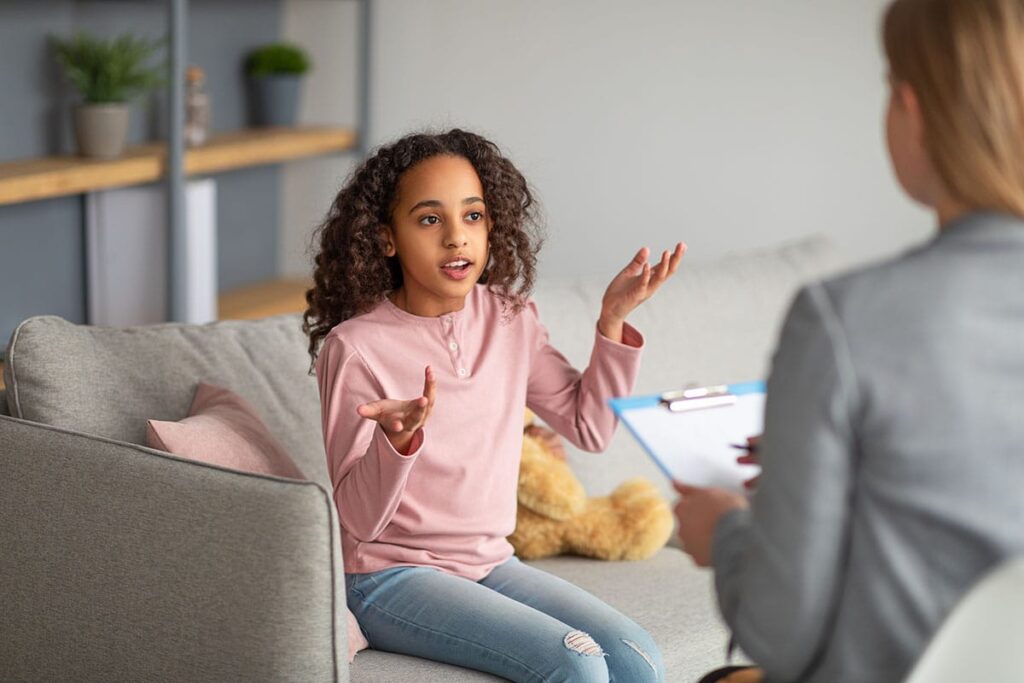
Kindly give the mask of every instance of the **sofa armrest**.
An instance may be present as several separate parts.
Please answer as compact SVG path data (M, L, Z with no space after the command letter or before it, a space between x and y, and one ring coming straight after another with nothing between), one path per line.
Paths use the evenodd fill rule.
M348 680L343 581L336 515L329 494L316 484L234 472L180 459L155 450L0 416L0 633L0 656L6 676L19 680L248 680Z

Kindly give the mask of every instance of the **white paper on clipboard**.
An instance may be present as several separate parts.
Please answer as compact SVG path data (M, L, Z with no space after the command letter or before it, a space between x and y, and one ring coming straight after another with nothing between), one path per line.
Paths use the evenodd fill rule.
M660 396L649 396L612 399L611 404L614 411L659 467L670 479L694 486L723 488L743 492L743 483L760 473L760 466L740 464L735 460L744 452L731 444L746 444L748 437L762 433L765 395L763 382L750 382L726 386L728 393L736 399L728 405L672 412Z

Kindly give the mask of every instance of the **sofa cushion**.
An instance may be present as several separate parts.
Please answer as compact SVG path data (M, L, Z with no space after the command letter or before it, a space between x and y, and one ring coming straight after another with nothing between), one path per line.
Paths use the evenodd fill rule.
M252 406L241 397L227 389L200 382L187 416L179 421L147 420L147 441L149 446L191 459L236 470L295 479L306 479L285 450L269 432Z
M146 444L146 421L150 419L175 421L187 415L197 383L205 382L229 388L249 401L304 474L330 489L321 433L319 398L315 378L308 374L309 360L298 314L255 321L227 321L198 325L172 323L139 327L111 328L77 325L53 316L33 317L21 323L11 337L6 354L9 403L13 416L78 431L142 445Z

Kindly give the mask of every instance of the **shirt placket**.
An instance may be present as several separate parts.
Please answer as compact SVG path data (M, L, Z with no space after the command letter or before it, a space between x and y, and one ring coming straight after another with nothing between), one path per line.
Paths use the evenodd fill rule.
M464 354L458 330L458 325L454 316L450 315L446 315L442 317L442 337L446 345L453 370L459 379L469 379L469 369Z

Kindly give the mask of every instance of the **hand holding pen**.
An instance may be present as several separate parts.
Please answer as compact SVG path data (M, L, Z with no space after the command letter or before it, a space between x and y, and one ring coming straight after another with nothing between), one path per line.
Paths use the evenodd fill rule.
M760 445L761 435L748 437L745 444L735 443L730 445L734 448L740 449L746 452L737 457L737 462L741 464L747 464L760 465L760 459L758 451ZM761 475L758 475L744 482L744 487L749 491L753 491L756 487Z

